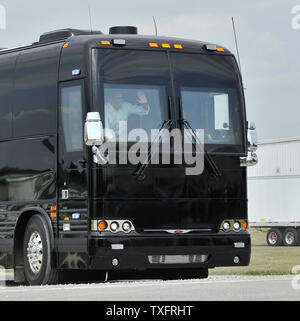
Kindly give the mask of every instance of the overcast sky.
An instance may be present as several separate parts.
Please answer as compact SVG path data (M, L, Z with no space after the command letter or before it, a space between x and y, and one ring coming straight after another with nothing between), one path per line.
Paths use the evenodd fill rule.
M159 35L179 37L215 42L224 46L236 53L230 17L234 17L237 31L247 105L247 118L256 122L260 139L282 137L289 137L300 136L300 29L292 29L292 20L297 21L296 13L292 14L292 8L300 4L300 0L254 0L250 1L232 0L120 0L103 1L99 0L54 0L48 1L26 0L0 0L0 5L6 8L6 30L0 30L0 47L10 47L30 43L38 40L39 35L47 31L68 27L90 29L89 8L90 4L93 29L106 33L111 25L134 25L138 27L140 34L154 34L152 15L156 17Z

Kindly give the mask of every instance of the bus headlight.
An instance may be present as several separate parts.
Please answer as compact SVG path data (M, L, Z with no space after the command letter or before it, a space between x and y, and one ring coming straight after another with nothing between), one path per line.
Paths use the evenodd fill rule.
M225 231L229 231L231 227L231 226L230 222L226 221L223 223L223 228Z
M248 224L247 220L243 219L227 219L223 221L220 226L220 230L227 232L231 231L238 232L242 231L247 230L248 226Z
M110 225L110 229L112 232L116 232L119 228L119 224L115 221L113 221Z
M127 221L123 223L122 228L124 232L129 232L131 230L131 226L130 222Z
M233 225L233 227L235 231L239 231L241 228L241 223L237 221L235 221Z
M107 232L118 233L127 233L134 232L135 228L133 224L130 220L126 219L109 219L105 218L105 220L103 219L95 220L91 220L91 231Z

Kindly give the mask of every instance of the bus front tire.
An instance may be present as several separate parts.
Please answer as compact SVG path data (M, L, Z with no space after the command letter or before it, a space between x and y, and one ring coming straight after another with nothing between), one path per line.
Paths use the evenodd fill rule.
M24 271L25 276L26 280L29 285L40 285L53 284L57 282L57 272L53 265L53 261L52 257L50 233L47 223L41 215L37 214L31 217L26 227L24 236L23 247Z

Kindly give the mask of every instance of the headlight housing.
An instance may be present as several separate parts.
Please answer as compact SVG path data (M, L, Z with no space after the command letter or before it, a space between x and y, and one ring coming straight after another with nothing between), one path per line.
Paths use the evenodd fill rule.
M96 220L91 220L91 231L98 232L102 232L123 233L129 233L133 231L135 231L135 227L133 226L132 222L127 219L120 220L118 219L112 219L114 220L106 219L100 219Z
M220 230L227 232L231 231L238 232L243 230L247 230L248 226L248 224L247 220L243 219L228 219L223 221L220 227Z

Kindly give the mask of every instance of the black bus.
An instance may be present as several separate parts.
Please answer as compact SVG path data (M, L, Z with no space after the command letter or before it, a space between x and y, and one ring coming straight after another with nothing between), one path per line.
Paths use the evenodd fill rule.
M26 46L0 50L0 265L6 268L14 268L14 282L26 282L31 285L56 283L61 273L73 270L83 271L99 271L99 280L108 271L147 271L148 275L155 274L204 278L208 276L208 269L220 266L244 266L250 263L250 235L247 229L247 193L246 166L256 164L254 126L247 123L241 77L234 55L224 48L214 44L175 38L138 35L136 27L112 27L109 34L93 31L65 29L44 33L37 42ZM184 130L204 129L204 169L200 175L186 175L186 165L173 162L169 164L140 164L100 162L99 146L109 138L97 131L122 118L113 107L112 99L125 101L132 106L142 105L143 112L126 114L128 128L141 128L148 132L151 128ZM128 140L128 151L134 141ZM116 155L121 157L117 146Z

